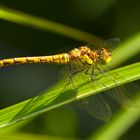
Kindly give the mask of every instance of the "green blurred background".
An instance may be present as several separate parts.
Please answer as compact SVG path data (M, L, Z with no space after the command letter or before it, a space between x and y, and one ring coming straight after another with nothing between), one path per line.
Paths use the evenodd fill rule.
M74 0L69 1L63 0L59 1L53 0L43 0L39 1L33 0L26 0L22 1L16 0L0 0L0 4L32 15L48 19L60 23L80 29L105 39L119 37L122 41L139 32L140 20L140 0L135 0L131 1L127 0ZM35 56L46 55L64 52L83 44L84 43L58 34L50 32L46 32L26 26L19 25L9 22L0 19L0 54L1 58L28 56ZM37 95L41 92L47 89L57 82L61 68L61 66L49 65L44 64L40 65L33 65L13 66L0 69L0 108L3 108ZM78 138L82 139L94 134L93 133L105 123L94 118L87 113L77 108L74 103L48 112L34 119L17 129L20 132L35 134L41 134L51 136L56 136L71 138ZM120 139L138 139L140 136L139 132L140 128L140 122L138 122L125 134ZM132 61L127 62L127 64L138 61L139 56L136 56Z

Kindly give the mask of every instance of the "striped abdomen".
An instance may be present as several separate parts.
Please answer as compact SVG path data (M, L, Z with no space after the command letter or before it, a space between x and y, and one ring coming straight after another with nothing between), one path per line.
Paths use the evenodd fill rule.
M32 57L24 57L14 58L4 59L0 60L0 67L12 65L17 64L24 64L39 63L47 63L62 64L68 64L69 62L69 54L65 53L61 54L48 56L44 56Z

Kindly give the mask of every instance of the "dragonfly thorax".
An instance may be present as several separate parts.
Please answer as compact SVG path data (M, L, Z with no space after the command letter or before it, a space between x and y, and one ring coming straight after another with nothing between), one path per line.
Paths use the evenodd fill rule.
M98 58L98 54L96 52L85 46L81 46L81 47L73 49L73 50L69 52L71 60L71 61L75 63L77 61L79 61L84 64L92 65L92 64L97 62Z

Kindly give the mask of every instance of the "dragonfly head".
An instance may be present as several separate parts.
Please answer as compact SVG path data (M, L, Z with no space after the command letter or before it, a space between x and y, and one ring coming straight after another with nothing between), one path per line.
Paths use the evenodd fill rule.
M104 48L100 48L102 49L98 49L97 52L100 63L106 64L110 63L112 58L110 52L109 52Z

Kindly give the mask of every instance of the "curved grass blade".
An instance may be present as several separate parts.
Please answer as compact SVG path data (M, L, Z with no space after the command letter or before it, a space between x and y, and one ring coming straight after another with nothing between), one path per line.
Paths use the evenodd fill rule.
M76 85L77 89L73 89L72 85L67 86L67 87L63 92L62 88L63 89L65 84L62 82L58 83L60 84L58 85L46 92L40 97L38 97L24 101L20 103L1 110L0 111L0 128L7 126L8 126L22 120L30 118L30 117L38 115L46 111L48 111L57 107L67 104L76 100L82 99L91 95L96 94L101 92L123 84L128 83L132 81L140 79L140 63L135 63L122 68L110 71L108 74L115 79L118 84L117 85L112 81L106 77L101 74L97 77L98 81L106 85L106 87L100 84L94 84L89 81L81 81L80 77L77 78L79 78L79 82L77 81ZM119 76L118 78L118 74L122 76L122 77ZM127 77L125 78L121 78L123 77Z
M75 140L73 139L64 137L60 136L62 137L57 136L53 136L40 134L33 134L27 133L23 132L25 133L17 132L13 132L15 133L10 133L9 135L7 134L2 134L0 135L0 139L5 140L10 140L8 139L13 140L32 140L30 139L35 140L50 140L48 139L53 140L67 140L65 139L70 140Z
M113 68L125 62L139 53L140 53L140 33L138 33L133 36L129 38L125 41L121 43L120 44L112 53L112 61L109 66L109 67Z
M68 37L82 41L89 42L94 42L95 44L99 44L104 45L105 42L101 39L93 35L83 31L67 26L56 22L45 19L27 14L23 12L2 6L0 6L0 18L4 20L12 22L18 24L31 27L34 28L44 31L49 31L63 35Z

